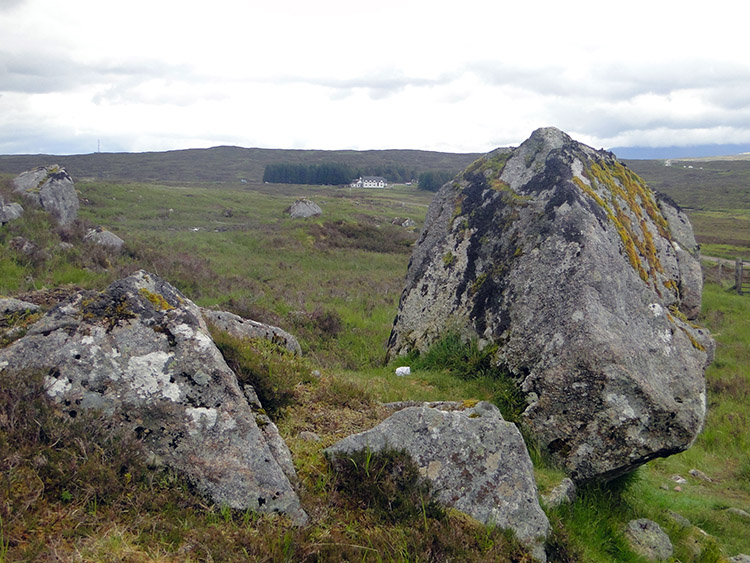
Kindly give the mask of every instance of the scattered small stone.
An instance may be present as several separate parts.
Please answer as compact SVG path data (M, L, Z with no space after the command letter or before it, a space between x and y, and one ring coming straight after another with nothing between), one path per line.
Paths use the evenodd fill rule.
M311 431L303 431L299 433L299 438L305 441L310 442L321 442L322 438L316 433Z
M750 513L744 510L737 508L731 507L733 508L728 508L726 511L731 514L742 518L749 519L750 521Z
M58 244L58 248L62 251L66 252L73 249L74 245L70 243L66 242L61 242Z
M728 559L729 563L750 563L750 555L743 554L739 554L735 556Z
M668 536L660 527L657 523L647 519L637 519L628 523L626 530L626 535L634 551L651 561L661 561L669 559L673 553L673 546Z
M672 475L671 480L679 484L686 484L687 482L687 480L679 475L678 475L674 474L676 475Z
M400 367L397 367L395 373L396 375L401 377L403 376L407 376L411 374L411 371L409 366L404 366Z
M321 376L321 372L318 370L316 369L311 372L311 375L316 378L320 378Z
M694 469L689 470L689 474L694 477L702 480L708 482L713 482L713 479L703 472L697 469L693 468Z
M575 501L576 493L576 488L574 482L568 478L564 478L561 483L552 489L549 494L543 496L542 499L548 508L554 508L563 504L569 504Z
M682 487L678 485L676 486L675 486L673 490L677 492L682 492Z
M659 487L663 490L669 491L670 489L669 485L663 484Z
M674 521L683 527L691 527L692 523L686 518L680 514L672 510L668 510L667 515Z

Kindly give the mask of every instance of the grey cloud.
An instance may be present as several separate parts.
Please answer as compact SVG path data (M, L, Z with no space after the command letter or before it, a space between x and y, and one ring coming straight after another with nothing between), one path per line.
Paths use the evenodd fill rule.
M27 0L0 0L0 12L4 12L9 11L23 4Z
M46 53L27 53L21 54L0 50L0 91L26 93L45 93L67 91L83 84L128 80L138 82L150 79L190 75L189 70L183 66L168 65L152 60L146 60L122 62L116 61L106 61L94 64L82 64L65 55Z

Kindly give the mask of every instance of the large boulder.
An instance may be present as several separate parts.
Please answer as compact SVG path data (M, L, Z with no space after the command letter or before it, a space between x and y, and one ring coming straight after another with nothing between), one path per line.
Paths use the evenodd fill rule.
M23 208L20 204L12 202L6 204L0 195L0 225L3 225L22 216L23 212Z
M66 171L57 165L50 165L36 168L22 173L12 180L13 191L19 193L52 215L60 225L67 225L76 219L79 208L79 200L72 179Z
M49 396L74 417L79 410L95 409L110 416L113 426L140 437L151 460L182 472L215 502L232 508L284 513L300 524L308 519L288 478L292 461L272 422L265 416L251 386L241 389L235 376L212 341L198 307L159 277L140 271L113 284L103 293L83 292L51 310L20 339L0 352L0 374L14 370L42 370L46 375Z
M516 377L528 403L522 421L565 466L575 481L613 478L653 458L683 451L694 441L703 424L706 408L704 369L711 357L713 340L692 322L700 308L701 283L698 250L686 217L671 201L656 196L641 180L610 153L585 146L555 128L539 129L517 149L499 149L481 158L437 193L428 210L425 227L412 257L387 351L390 357L425 349L448 332L478 339L480 346L496 345L495 361Z
M520 432L515 425L504 420L496 406L486 402L480 402L473 407L464 410L448 411L424 405L400 410L371 430L350 436L323 451L331 460L338 455L366 449L376 452L389 448L403 449L408 452L418 467L421 474L432 482L436 500L468 514L483 523L512 529L518 538L530 548L537 559L545 560L543 542L551 527L539 504L532 463Z

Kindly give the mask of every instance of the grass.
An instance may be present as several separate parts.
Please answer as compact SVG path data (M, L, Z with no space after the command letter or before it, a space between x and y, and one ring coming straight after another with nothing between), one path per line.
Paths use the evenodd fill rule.
M528 560L512 538L452 511L400 522L381 518L377 509L345 498L320 450L350 434L369 429L391 413L381 403L410 400L490 400L500 405L508 419L520 408L503 374L490 366L476 344L448 339L423 356L408 358L413 375L399 379L394 373L397 362L383 366L384 352L407 267L411 245L423 222L431 194L404 187L380 192L323 187L246 184L193 184L90 182L76 184L84 200L77 225L59 230L40 212L27 210L24 221L0 227L0 295L21 295L48 308L76 287L100 289L140 266L161 275L202 306L213 305L284 328L297 336L303 349L302 361L259 343L218 342L237 370L265 392L264 400L293 454L302 500L314 523L299 530L281 518L234 512L209 504L176 475L138 465L127 441L106 435L95 417L80 426L62 427L53 408L38 401L39 387L25 387L16 381L0 380L0 461L3 479L15 479L0 488L0 561L62 558L92 560L219 560L300 561L353 559L367 561ZM622 530L629 519L648 516L670 533L679 561L716 560L715 554L750 553L747 524L725 508L750 509L750 374L750 299L729 292L726 282L706 284L702 322L712 330L718 342L716 360L707 372L709 412L706 428L689 451L644 465L633 478L608 486L583 489L575 504L549 511L554 533L548 545L555 561L639 561L623 541ZM696 223L704 231L714 229L729 253L745 247L745 223L727 223L729 210L698 210L719 223ZM86 228L100 224L127 240L124 254L114 255L79 242ZM539 490L548 492L564 475L530 442ZM292 221L282 211L299 196L310 197L324 209L323 217ZM668 514L672 509L716 538L710 543L692 527L679 527ZM39 249L27 256L11 244L15 236L32 240ZM409 216L417 222L416 233L391 225L392 218ZM694 467L713 477L712 484L688 475ZM681 491L674 491L673 473L688 479ZM28 317L2 321L22 328ZM304 439L304 431L317 433L321 441ZM23 412L22 427L7 421ZM61 252L60 242L71 242L75 247ZM0 185L6 201L14 198ZM744 211L731 215L743 222Z

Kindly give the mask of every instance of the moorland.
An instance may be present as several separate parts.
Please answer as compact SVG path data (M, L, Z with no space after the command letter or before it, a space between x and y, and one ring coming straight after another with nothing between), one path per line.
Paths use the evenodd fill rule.
M279 517L239 513L208 503L177 475L149 468L129 456L127 444L102 438L94 424L61 425L32 379L0 382L0 464L7 477L9 467L18 468L16 485L29 491L0 521L0 561L47 559L111 561L231 560L522 561L527 557L509 533L478 525L453 511L394 520L364 499L354 503L342 493L320 450L351 433L369 428L386 415L380 403L407 400L492 400L512 419L512 404L503 381L493 373L476 347L448 342L415 362L412 377L394 378L396 364L384 365L385 348L411 253L433 194L402 184L386 190L359 190L346 187L264 184L247 171L227 165L182 175L175 170L189 165L164 162L142 172L149 180L73 173L82 203L78 222L67 228L56 227L42 211L28 210L22 219L0 227L0 295L23 297L50 305L77 288L99 289L140 267L158 274L201 306L215 306L295 333L304 351L300 360L255 344L221 343L224 354L267 388L274 419L292 451L311 525L297 529ZM748 521L729 508L750 511L750 374L750 298L731 291L733 273L706 262L702 323L711 329L717 341L716 359L707 372L709 413L705 428L689 451L653 462L614 482L581 488L575 503L547 510L554 529L548 549L552 561L641 561L624 540L623 527L631 519L645 517L657 521L670 535L679 561L713 561L749 551ZM730 258L750 250L747 166L704 162L691 168L646 161L628 163L654 187L687 208L705 253ZM125 251L118 255L80 241L88 226L103 225L126 241ZM530 447L540 492L548 492L563 475L531 442ZM283 211L298 197L312 198L323 210L322 216L293 221ZM27 255L13 249L14 236L33 240L39 250ZM417 227L405 228L392 222L397 217L414 219ZM12 201L6 172L0 192ZM711 482L689 475L694 468L711 477ZM321 441L306 441L301 432L316 432ZM678 486L672 476L681 475L687 482ZM73 245L60 251L60 241Z

